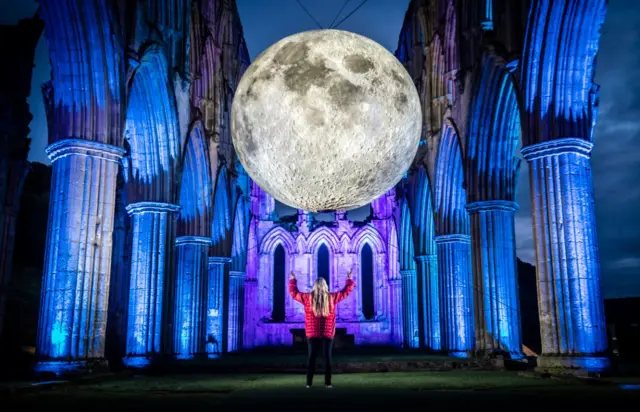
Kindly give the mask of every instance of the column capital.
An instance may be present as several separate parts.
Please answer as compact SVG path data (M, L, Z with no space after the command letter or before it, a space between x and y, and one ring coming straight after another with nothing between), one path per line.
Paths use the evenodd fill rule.
M213 257L209 257L208 262L210 265L213 264L224 264L231 263L232 259L228 257L224 257L214 256Z
M471 236L464 234L448 234L444 235L436 236L434 239L437 244L450 243L467 243L467 244L471 242Z
M437 261L437 254L434 254L430 255L418 255L414 256L414 260L417 262L426 261Z
M129 215L147 213L176 213L180 211L181 207L178 205L168 203L158 202L152 202L144 201L130 204L126 206L126 210Z
M233 277L242 278L246 277L246 272L244 271L229 271L229 277Z
M572 153L583 157L590 158L593 145L590 141L585 140L581 138L566 137L537 143L523 147L521 150L523 157L528 161L532 161L537 159L546 157Z
M49 146L44 150L52 163L62 158L73 155L85 156L104 160L119 163L121 159L127 152L122 148L98 142L81 139L70 138L57 141Z
M472 214L482 212L498 211L515 212L519 209L518 203L512 201L498 200L488 200L486 201L480 201L469 203L465 207L468 212Z
M198 236L181 236L176 238L176 245L196 245L209 246L213 243L212 239L208 237Z
M416 270L414 269L401 269L400 272L401 277L407 277L416 276Z

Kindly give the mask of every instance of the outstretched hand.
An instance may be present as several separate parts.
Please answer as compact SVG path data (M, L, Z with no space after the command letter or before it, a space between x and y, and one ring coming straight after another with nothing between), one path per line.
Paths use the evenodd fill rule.
M352 268L350 268L347 274L347 279L350 280L351 280L353 275L352 274Z
M295 275L293 271L291 271L290 274L290 280L295 280Z

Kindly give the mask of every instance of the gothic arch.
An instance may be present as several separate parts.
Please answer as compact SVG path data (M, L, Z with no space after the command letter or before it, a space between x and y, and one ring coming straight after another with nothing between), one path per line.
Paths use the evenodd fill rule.
M103 0L78 2L73 0L41 1L39 15L46 23L44 28L51 62L51 83L45 83L45 101L49 100L47 118L50 144L59 140L74 137L121 147L123 143L123 118L126 102L123 41L121 34L119 15L113 2Z
M129 201L153 201L175 203L177 195L176 184L178 158L180 149L180 140L175 98L168 81L168 63L160 45L152 44L142 51L142 58L133 75L131 82L125 127L125 138L130 148L127 161L128 171Z
M563 2L541 1L531 2L521 62L520 81L523 99L523 146L558 138L569 137L591 140L597 107L597 87L593 84L594 68L600 33L606 12L606 0L583 1L579 0L568 0Z
M492 52L485 52L474 77L474 89L470 104L469 123L467 129L465 169L468 186L468 202L488 200L514 200L519 166L519 161L515 154L520 136L520 114L513 79L505 61Z
M415 270L416 268L415 260L413 232L411 214L408 206L408 202L406 200L402 202L402 206L400 218L399 238L400 260L399 258L400 270Z
M232 198L227 169L225 165L219 167L217 175L216 184L214 188L214 195L213 216L211 224L211 236L213 241L212 252L214 256L225 257L229 257L231 252L231 245L232 225L233 221L231 200Z
M183 153L181 164L181 180L179 202L181 207L178 219L178 236L197 236L210 237L211 232L210 217L212 207L213 189L209 159L208 147L202 122L197 121L192 124Z
M330 250L331 254L339 253L341 251L340 246L339 240L334 232L326 227L320 227L313 232L307 239L307 251L315 254L319 246L319 243L324 242Z
M421 166L410 175L409 180L408 206L412 220L414 247L416 254L421 255L433 255L437 252L434 240L434 213L432 193L432 189L426 168Z
M353 237L351 243L351 253L360 253L361 250L364 243L368 243L371 247L375 255L380 255L385 253L386 251L385 243L377 230L373 227L369 225L366 225L356 232Z
M290 232L279 225L268 232L263 239L260 246L260 254L272 254L280 243L285 247L285 251L288 255L292 255L295 251L295 242Z
M231 253L231 271L246 272L247 260L248 235L250 220L249 212L247 203L244 196L240 195L237 199L235 207Z
M437 235L450 234L469 234L469 220L468 213L465 209L466 197L461 147L458 135L452 123L446 122L441 134L436 160L435 198L435 231Z

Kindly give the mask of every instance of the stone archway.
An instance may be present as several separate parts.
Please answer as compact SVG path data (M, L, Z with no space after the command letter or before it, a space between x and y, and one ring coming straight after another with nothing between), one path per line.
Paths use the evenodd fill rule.
M133 235L131 257L127 338L125 363L130 366L145 366L156 356L172 353L173 333L167 320L171 316L174 296L173 270L177 215L180 209L177 204L178 190L178 167L180 148L179 126L175 100L169 83L168 64L162 48L158 45L152 44L142 51L142 58L132 77L125 126L125 136L130 148L125 165L127 200L127 211L131 217Z

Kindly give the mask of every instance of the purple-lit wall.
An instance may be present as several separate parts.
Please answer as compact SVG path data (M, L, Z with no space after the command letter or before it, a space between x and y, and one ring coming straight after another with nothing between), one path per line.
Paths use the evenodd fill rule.
M255 229L254 241L257 247L249 247L249 251L245 289L245 331L250 331L244 338L244 348L251 348L267 346L292 345L293 341L291 329L304 328L304 308L290 297L288 291L284 292L285 322L274 321L272 315L274 304L274 252L280 244L285 250L285 277L292 271L297 275L299 288L303 291L309 291L318 274L317 254L321 245L326 245L329 250L330 290L336 291L344 287L348 270L352 267L356 286L354 292L337 307L337 328L346 328L347 334L353 334L357 345L402 345L402 312L397 309L401 298L393 289L394 282L399 280L397 237L392 212L396 202L380 202L382 210L377 210L374 203L374 217L367 222L354 222L347 220L345 213L336 213L335 222L315 222L309 213L299 211L297 221L289 223L274 219L261 219L259 214L252 219L251 226ZM367 320L363 313L363 296L361 262L361 251L366 243L373 250L373 294L374 318ZM266 198L270 196L254 185L253 207L258 210L261 205L274 204ZM273 211L262 215L273 217ZM281 286L287 289L287 282L283 281Z

